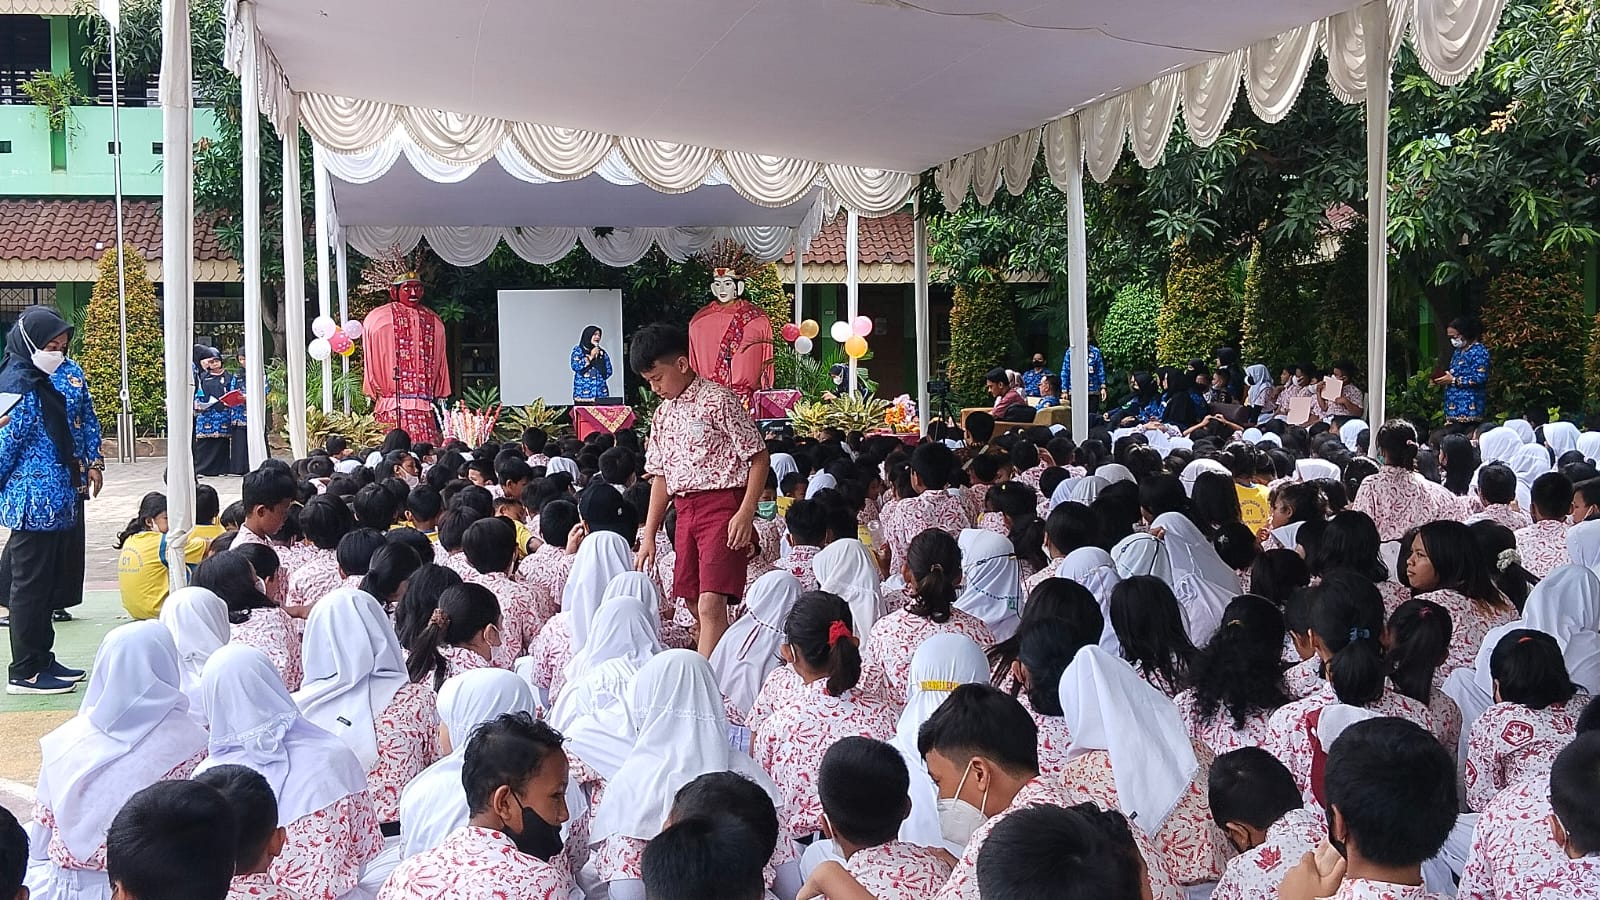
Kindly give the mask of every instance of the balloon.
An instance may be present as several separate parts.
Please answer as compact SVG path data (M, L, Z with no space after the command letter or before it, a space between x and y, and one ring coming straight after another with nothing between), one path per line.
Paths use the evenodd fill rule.
M844 343L844 348L847 355L852 359L859 359L867 353L868 349L868 344L865 338L858 335L851 335Z
M780 332L782 337L785 341L792 342L802 335L801 334L799 327L792 323L786 323L781 328Z
M328 338L328 343L333 352L343 355L353 344L349 336L340 331L335 331L332 336Z
M341 330L349 337L353 340L358 340L362 338L364 334L364 328L360 322L352 319L343 323Z
M793 345L796 352L802 355L809 354L813 348L813 341L809 338L802 335L794 340Z
M801 322L799 326L799 331L800 335L808 339L815 339L820 332L820 327L816 320L810 319L806 319Z
M321 337L317 337L310 341L307 348L308 355L313 359L319 361L323 361L329 359L332 353L331 345L327 339Z
M312 332L316 337L325 339L329 338L338 330L338 326L333 319L327 316L317 316L312 323Z
M350 342L345 346L343 350L339 351L340 355L344 357L348 357L352 356L356 348L354 342Z
M846 342L853 334L852 328L849 322L843 321L836 321L830 328L830 334L834 341L841 343Z
M866 316L857 316L853 322L853 333L857 336L865 338L871 334L873 327L873 322L871 318Z

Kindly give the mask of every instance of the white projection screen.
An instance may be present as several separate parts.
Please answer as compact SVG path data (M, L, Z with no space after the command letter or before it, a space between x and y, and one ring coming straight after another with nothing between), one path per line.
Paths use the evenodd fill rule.
M551 289L547 290L504 290L498 291L500 375L501 400L506 405L523 405L541 398L551 405L571 405L573 377L569 358L585 327L596 324L603 330L602 346L612 359L613 375L608 384L610 396L623 396L625 360L622 342L622 294L620 290Z

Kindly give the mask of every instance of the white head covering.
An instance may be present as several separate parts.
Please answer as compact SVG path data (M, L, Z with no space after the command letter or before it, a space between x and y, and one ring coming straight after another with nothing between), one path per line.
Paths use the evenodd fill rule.
M1301 482L1323 479L1339 480L1341 476L1341 471L1336 463L1318 458L1305 458L1296 461L1296 474Z
M1124 465L1117 463L1107 463L1096 468L1094 474L1105 480L1107 485L1126 481L1131 482L1136 481L1131 471Z
M1339 429L1339 436L1342 444L1353 453L1358 451L1359 438L1362 431L1369 431L1369 426L1365 421L1358 419L1353 419L1344 423Z
M171 636L159 623L146 621L123 625L109 632L103 640L78 714L40 739L42 758L36 801L54 811L56 833L74 858L89 860L103 844L111 820L130 797L206 748L207 734L188 715L188 702L182 691L179 657Z
M1566 541L1569 559L1575 565L1586 566L1595 571L1600 572L1600 522L1583 521L1568 529Z
M1273 386L1274 382L1270 370L1264 364L1253 364L1246 367L1245 371L1247 388L1246 401L1247 405L1258 407L1263 406L1266 394Z
M926 638L912 655L906 705L899 719L893 744L903 757L910 776L911 812L901 825L900 839L923 846L944 846L937 811L937 789L928 774L917 745L917 732L958 685L973 683L988 683L990 676L988 661L982 649L967 636L953 633L939 633Z
M1245 429L1240 436L1240 440L1253 445L1258 444L1261 440L1263 436L1263 432L1259 428L1253 427Z
M1271 432L1264 432L1260 438L1260 442L1271 444L1277 447L1282 447L1282 439L1278 434Z
M1524 419L1512 419L1505 422L1505 427L1513 431L1524 444L1528 444L1533 442L1535 438L1535 432L1530 422Z
M591 846L616 835L648 840L660 833L678 789L701 774L731 770L750 779L765 790L780 810L784 802L771 778L747 755L734 750L729 742L728 724L713 672L705 658L691 651L674 649L655 656L636 676L627 705L636 735L634 748L607 784L605 798L593 819L590 835Z
M1220 625L1223 612L1233 597L1241 592L1237 573L1223 562L1213 546L1188 517L1181 513L1169 512L1156 517L1150 528L1163 530L1162 542L1167 546L1172 570L1170 584L1184 609L1190 637L1197 646L1203 646Z
M808 481L805 499L812 499L820 490L837 488L837 480L830 474L824 472L812 475Z
M1526 602L1522 620L1493 630L1485 638L1478 656L1475 681L1491 698L1493 692L1489 661L1495 646L1507 632L1521 628L1542 631L1554 637L1562 647L1570 679L1592 694L1600 687L1600 577L1584 565L1566 565L1557 568L1532 589Z
M574 654L586 645L591 622L612 580L618 575L633 569L633 554L626 539L612 532L598 532L589 535L584 539L576 555L562 594L562 610L571 614L571 629L570 646Z
M1051 494L1048 501L1048 509L1052 511L1058 506L1070 500L1073 489L1083 479L1068 477L1059 482Z
M799 470L797 462L791 454L785 453L773 453L770 458L770 464L772 472L781 485L783 478L790 474L797 474Z
M1093 474L1077 480L1070 488L1067 499L1073 502L1077 502L1087 505L1092 504L1110 483L1107 479L1097 474Z
M229 642L231 634L226 603L208 589L190 586L171 593L162 605L158 620L170 631L180 659L181 688L189 700L189 716L203 725L207 722L200 684L204 665L211 655Z
M1195 482L1201 474L1210 473L1220 474L1232 480L1231 472L1225 465L1215 459L1201 458L1192 461L1185 466L1180 476L1180 480L1187 495L1192 496Z
M871 554L860 541L853 538L833 541L813 558L813 567L820 589L840 596L849 604L855 632L859 635L868 635L874 623L886 612L881 587L881 574Z
M1056 569L1056 576L1072 580L1088 589L1099 605L1104 619L1104 625L1099 644L1109 652L1119 656L1122 649L1111 624L1109 605L1112 592L1121 581L1121 577L1110 554L1098 547L1082 547L1068 554L1061 560Z
M316 603L307 621L303 649L305 674L302 689L292 695L304 718L341 739L350 747L366 772L380 757L375 724L398 691L409 682L405 658L387 614L371 595L359 590L338 588Z
M1179 802L1198 772L1198 761L1180 713L1171 700L1141 679L1127 662L1110 655L1096 645L1081 648L1060 679L1059 694L1072 744L1068 754L1071 759L1093 750L1105 750L1109 756L1120 809L1146 835L1154 835Z
M1545 425L1543 430L1545 441L1557 460L1566 452L1577 449L1580 435L1578 428L1572 423L1564 421L1557 421Z
M1520 436L1513 430L1507 427L1501 426L1483 433L1479 440L1480 455L1483 463L1500 462L1509 462L1512 457L1524 443Z
M1577 439L1576 448L1584 454L1585 458L1592 462L1600 461L1600 432L1583 432Z
M1155 576L1170 584L1172 580L1172 565L1168 549L1162 542L1146 532L1136 532L1121 539L1110 552L1119 576L1124 579L1144 575Z
M803 589L800 581L787 571L773 571L763 575L753 583L745 598L746 614L729 627L709 658L718 686L733 707L745 714L753 706L766 677L777 665L777 652L783 640L783 625Z
M441 723L448 732L452 751L416 776L402 791L399 808L402 826L401 855L406 858L437 846L452 832L466 823L469 817L462 777L465 750L472 733L477 727L506 713L535 711L536 701L528 683L513 673L497 668L482 668L468 671L446 680L439 693L437 705Z
M345 742L303 718L271 662L260 650L240 645L229 645L215 652L205 666L202 687L211 720L208 758L197 768L196 773L221 765L239 764L262 774L274 790L279 806L279 824L284 826L367 788L365 770Z
M663 649L660 640L660 594L650 576L636 571L625 571L615 576L610 583L591 623L586 643L576 650L567 669L568 677L613 659L626 659L638 668Z
M984 529L963 529L958 540L962 561L963 589L955 604L957 608L983 620L997 640L1005 640L1016 632L1023 600L1021 589L1020 566L1014 554L1014 547L1008 538Z
M1527 443L1515 452L1509 463L1521 484L1531 490L1533 482L1540 476L1553 470L1548 450L1541 445Z
M550 458L546 468L547 474L564 473L570 475L575 482L579 479L581 474L576 461L562 456L555 456Z

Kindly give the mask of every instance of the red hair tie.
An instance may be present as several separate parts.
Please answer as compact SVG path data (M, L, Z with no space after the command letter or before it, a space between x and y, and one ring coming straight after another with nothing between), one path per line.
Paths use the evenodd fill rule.
M842 620L835 620L830 625L828 635L828 644L831 649L842 639L852 638L852 634L849 625Z

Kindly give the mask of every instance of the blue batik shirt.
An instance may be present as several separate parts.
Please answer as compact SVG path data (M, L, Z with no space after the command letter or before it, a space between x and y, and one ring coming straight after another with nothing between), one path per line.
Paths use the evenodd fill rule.
M1041 384L1044 377L1049 373L1045 370L1037 370L1030 368L1020 374L1024 397L1042 397Z
M1453 352L1449 370L1454 379L1453 383L1446 386L1444 393L1445 413L1448 420L1482 420L1487 416L1486 386L1489 373L1490 353L1482 343L1476 342Z
M1091 344L1088 349L1088 393L1097 395L1106 385L1106 372L1102 354L1098 347ZM1072 388L1070 352L1070 346L1064 354L1060 378L1063 392L1069 394Z
M607 382L614 372L609 354L604 354L593 366L588 361L586 348L580 345L574 347L570 359L570 364L574 374L573 396L575 400L592 400L609 396Z

